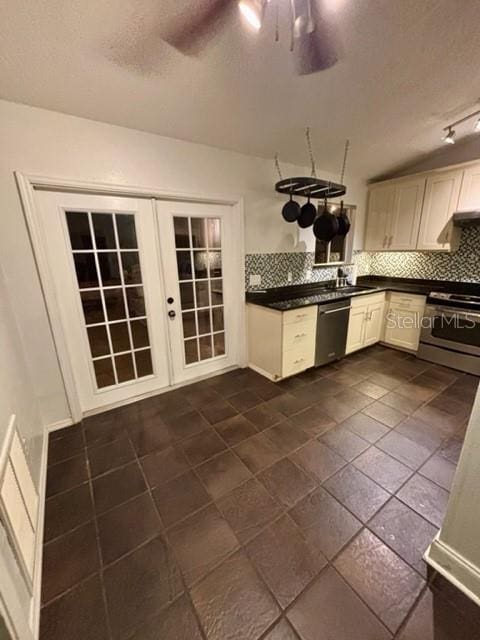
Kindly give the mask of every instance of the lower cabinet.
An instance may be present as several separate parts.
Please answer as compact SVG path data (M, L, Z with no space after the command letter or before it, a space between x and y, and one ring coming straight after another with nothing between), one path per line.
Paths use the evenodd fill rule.
M315 361L315 353L317 310L316 305L283 312L252 304L247 304L248 328L249 366L263 375L274 381L299 373L313 366Z
M352 298L347 338L346 353L351 353L357 350L371 345L380 341L382 337L384 317L385 293L381 292Z
M426 300L425 296L417 295L407 295L393 292L388 294L387 301L387 310L385 320L385 328L383 341L387 344L403 349L412 351L416 351L418 348L421 330L421 324L424 313Z

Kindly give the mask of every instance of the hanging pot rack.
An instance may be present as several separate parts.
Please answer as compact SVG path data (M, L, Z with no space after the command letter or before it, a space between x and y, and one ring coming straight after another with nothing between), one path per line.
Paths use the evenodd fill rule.
M314 177L293 177L280 180L275 185L276 192L289 195L294 195L307 198L318 199L341 197L346 194L346 188L344 185L324 180Z

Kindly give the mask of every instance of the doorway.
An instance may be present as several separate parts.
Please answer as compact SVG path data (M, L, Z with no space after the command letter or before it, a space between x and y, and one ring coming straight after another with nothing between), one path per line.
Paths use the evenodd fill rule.
M227 205L163 201L151 199L37 190L35 196L41 224L42 238L55 298L56 309L81 414L94 413L239 364L242 356L238 347L238 333L241 329L241 295L235 265L240 257L234 242L233 208Z

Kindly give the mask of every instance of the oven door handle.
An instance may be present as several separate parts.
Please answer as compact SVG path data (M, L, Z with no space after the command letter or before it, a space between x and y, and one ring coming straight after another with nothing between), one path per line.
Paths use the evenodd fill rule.
M440 307L435 307L435 313L447 317L462 317L467 319L471 318L480 319L480 314L467 311L452 310L452 308Z

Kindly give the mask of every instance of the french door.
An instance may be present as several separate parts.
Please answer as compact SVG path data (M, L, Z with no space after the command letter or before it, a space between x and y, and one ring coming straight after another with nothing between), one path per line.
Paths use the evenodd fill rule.
M86 414L238 363L238 351L235 347L235 288L232 229L230 208L224 206L157 202L148 199L37 191L36 198L43 231L42 243L48 258L50 275L56 298L56 307L81 412Z
M157 201L156 206L162 259L164 271L169 337L172 351L173 381L177 383L208 374L238 363L239 353L239 319L242 312L238 304L238 284L235 271L235 259L234 226L231 222L231 207L219 205Z

